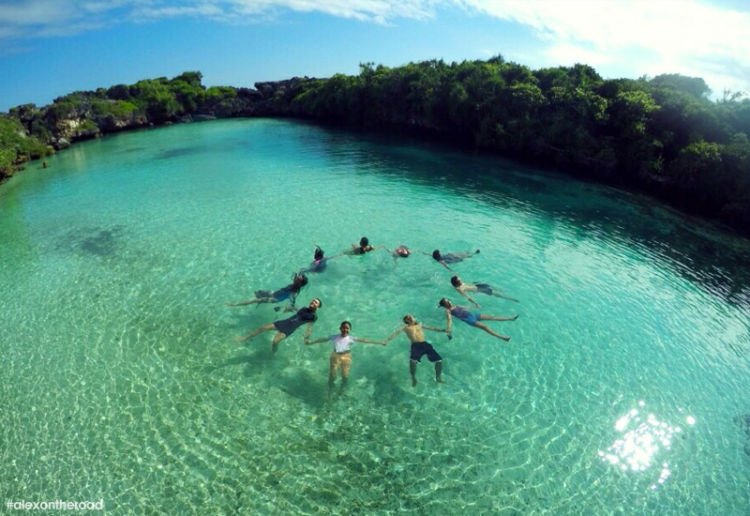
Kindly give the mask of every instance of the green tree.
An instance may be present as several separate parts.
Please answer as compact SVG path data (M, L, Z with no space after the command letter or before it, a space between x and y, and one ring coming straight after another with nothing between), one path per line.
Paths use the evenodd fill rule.
M17 119L4 115L0 115L0 176L8 176L12 174L17 164L30 159L35 159L47 155L49 151L47 146L34 137L27 135L25 129Z
M722 146L716 143L701 140L690 144L681 150L677 158L670 163L667 173L670 177L679 197L683 202L696 203L696 208L706 215L717 215L719 210L736 184L731 176L727 175L723 160L723 151Z
M705 99L710 95L711 90L702 78L690 77L677 74L663 74L655 77L648 82L655 88L666 88L685 93L695 98Z
M177 100L174 93L170 90L166 78L161 78L153 80L142 80L137 82L130 90L137 104L141 105L150 120L158 123L167 121L172 119L181 112L181 106Z

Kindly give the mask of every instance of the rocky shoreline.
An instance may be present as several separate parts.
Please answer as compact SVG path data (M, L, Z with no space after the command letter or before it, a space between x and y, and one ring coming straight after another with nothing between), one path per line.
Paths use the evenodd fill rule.
M118 132L176 123L187 123L235 117L274 116L302 116L289 108L289 103L281 101L290 93L297 90L302 82L314 80L306 78L294 78L281 81L256 83L254 88L222 88L226 91L233 91L235 95L227 95L202 102L194 111L185 112L172 116L149 116L149 112L106 110L100 108L102 102L116 108L119 99L101 98L98 92L75 92L75 105L63 112L54 104L40 108L32 104L21 105L10 110L9 115L20 123L24 130L23 137L29 138L43 134L42 143L49 147L49 152L65 149L74 143ZM41 157L21 153L17 164Z

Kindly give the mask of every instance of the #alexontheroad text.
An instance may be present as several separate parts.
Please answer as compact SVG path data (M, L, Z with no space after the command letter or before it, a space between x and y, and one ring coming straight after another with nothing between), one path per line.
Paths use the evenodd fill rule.
M81 511L92 510L96 510L100 511L104 510L104 503L102 498L98 501L66 501L62 500L46 501L7 500L5 505L8 510L46 511L51 510L76 510Z

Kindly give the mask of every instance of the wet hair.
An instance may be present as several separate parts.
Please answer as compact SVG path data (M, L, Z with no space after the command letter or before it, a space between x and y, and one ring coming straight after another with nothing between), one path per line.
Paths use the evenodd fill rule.
M369 240L368 238L363 236L360 240L359 245L363 248L368 246L369 244Z
M446 308L450 305L450 301L446 298L443 298L439 301L438 306Z
M311 301L312 304L312 301L317 301L318 303L318 308L321 308L322 306L322 300L321 302L320 298L313 298Z
M308 281L308 279L305 275L300 273L295 275L293 280L293 284L300 286L298 287L303 287L307 285Z
M351 322L347 320L345 320L340 323L340 328L344 326L345 325L347 325L351 331L352 326Z
M439 249L438 251L437 249L433 251L432 256L435 260L439 260L441 259L441 255Z
M318 246L317 245L314 254L314 260L318 261L324 258L324 251Z
M451 280L451 284L455 287L458 287L462 283L458 276L457 275L452 277L451 276L450 282Z
M408 324L407 319L412 318L410 319L415 320L413 316L411 314L407 314L402 318L403 322Z

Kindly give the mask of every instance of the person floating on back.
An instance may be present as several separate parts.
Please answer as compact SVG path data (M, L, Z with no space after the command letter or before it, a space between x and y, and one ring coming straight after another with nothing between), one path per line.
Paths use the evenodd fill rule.
M316 246L313 257L313 260L309 266L301 270L300 270L299 274L308 273L320 273L324 271L327 267L329 261L340 255L338 255L331 257L326 257L323 250L320 246Z
M285 311L291 311L295 306L296 297L307 284L309 279L303 274L299 273L294 275L292 283L282 288L275 291L263 290L257 290L255 293L255 298L250 300L233 303L227 303L227 306L240 306L263 303L278 303L289 299L289 306ZM278 307L274 310L279 311Z
M351 325L350 321L343 321L340 325L340 333L329 337L310 340L305 336L305 345L311 345L331 341L333 348L329 362L329 387L333 386L335 382L337 370L341 368L342 389L347 383L351 366L351 344L356 342L360 343L379 344L385 346L386 342L355 337L350 335Z
M395 330L389 337L384 340L386 344L395 338L402 331L406 334L411 343L409 368L413 386L417 386L416 371L416 365L420 361L422 356L426 354L429 360L435 364L435 378L437 382L444 383L442 376L442 358L433 347L430 343L426 341L424 334L424 329L439 332L447 332L447 330L425 326L420 323L410 314L406 314L403 318L404 325Z
M376 249L376 247L370 245L368 238L363 236L360 240L359 245L353 244L352 245L350 250L344 252L345 254L352 255L361 255L366 254Z
M480 306L472 297L468 295L468 292L477 292L517 302L519 300L500 294L501 290L484 283L475 283L477 284L463 282L458 276L453 276L451 279L451 283L458 293L460 294L478 308L480 308Z
M272 340L272 352L276 353L279 343L293 333L304 324L308 325L306 330L304 340L309 339L312 332L312 325L317 319L317 311L322 305L321 299L315 298L311 300L308 306L298 310L294 316L260 326L248 334L237 338L238 342L243 342L253 338L261 333L273 330L277 331Z
M401 245L399 246L393 250L392 255L394 258L405 258L409 257L411 253L410 249L406 246L405 245Z
M507 342L512 338L510 336L502 335L495 332L487 326L479 321L489 320L496 321L515 321L519 315L508 317L495 316L483 314L476 312L471 312L464 307L454 305L446 298L442 298L439 302L438 306L443 307L446 312L446 332L449 338L452 338L452 317L455 317L472 326L479 328L492 335Z
M458 263L479 253L481 251L478 249L473 252L453 253L441 254L441 252L437 249L432 252L432 256L434 260L435 260L446 268L450 270L449 264L453 264Z

